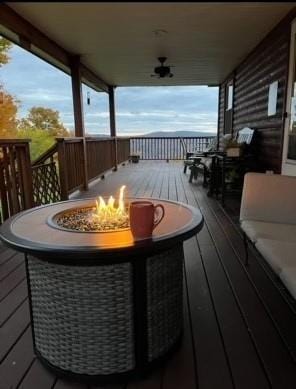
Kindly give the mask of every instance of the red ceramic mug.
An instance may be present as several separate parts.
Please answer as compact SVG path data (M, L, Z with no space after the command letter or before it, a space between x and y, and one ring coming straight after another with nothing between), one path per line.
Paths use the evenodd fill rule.
M165 211L163 205L159 204L155 205L152 202L144 200L140 200L131 202L129 208L130 226L132 234L136 238L146 238L151 237L154 229L161 221L165 215ZM161 213L159 214L158 210L161 210Z

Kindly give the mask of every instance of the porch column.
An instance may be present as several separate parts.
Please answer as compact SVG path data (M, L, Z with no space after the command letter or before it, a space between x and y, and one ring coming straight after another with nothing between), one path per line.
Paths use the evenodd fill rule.
M117 168L117 147L116 130L115 111L115 103L114 92L114 88L113 86L109 86L109 106L110 126L110 133L111 137L114 137L113 159L114 163L114 169L116 172Z
M85 133L84 128L83 106L82 91L81 77L80 66L80 56L72 56L70 60L71 72L72 87L73 105L74 112L75 134L76 137L83 137Z
M84 190L88 190L88 182L87 159L87 154L86 145L84 124L83 103L82 88L81 75L80 56L76 55L70 57L71 78L72 82L72 87L73 109L74 113L75 135L77 137L83 137L83 162L84 178L84 182L83 186Z

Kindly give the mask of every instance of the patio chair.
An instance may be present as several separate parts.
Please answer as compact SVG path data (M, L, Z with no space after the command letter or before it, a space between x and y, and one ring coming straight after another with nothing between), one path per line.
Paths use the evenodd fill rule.
M184 149L186 154L186 158L184 161L184 168L183 172L186 173L187 169L187 167L190 167L194 165L195 161L195 159L201 158L207 155L207 153L215 151L217 147L217 137L214 137L209 143L205 150L201 152L198 148L190 152L186 150L186 145L183 139L181 139L182 144L183 148Z
M215 137L204 152L196 154L189 159L188 161L184 161L184 166L186 162L188 167L190 167L191 171L189 182L192 182L193 178L197 179L198 173L202 173L203 177L203 187L207 187L209 182L212 163L212 157L218 154L223 154L226 148L227 144L231 138L231 134L226 134L221 138L220 145L220 150L217 150L217 137ZM184 167L184 173L186 173L185 165Z
M248 128L244 128L238 132L234 140L236 145L240 145L240 147L235 147L241 151L237 154L229 153L230 149L227 145L223 153L218 154L211 156L211 166L206 168L209 169L209 187L208 197L215 193L217 197L220 193L223 207L226 193L241 193L244 175L247 172L255 169L255 147L254 149L255 130ZM231 151L236 151L232 149Z

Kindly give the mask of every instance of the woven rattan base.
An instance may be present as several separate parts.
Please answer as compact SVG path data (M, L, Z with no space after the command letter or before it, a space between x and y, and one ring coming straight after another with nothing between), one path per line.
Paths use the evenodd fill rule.
M140 368L136 368L130 371L122 373L117 373L106 375L93 375L77 374L70 371L64 370L57 367L48 362L36 349L35 353L42 365L49 370L58 377L69 381L86 383L91 385L92 384L118 384L126 381L132 379L144 379L155 369L165 366L166 361L179 349L182 343L183 330L174 345L167 351L167 353L156 359L150 362L144 367Z
M133 374L142 374L169 355L176 347L181 337L183 322L183 284L183 244L179 244L169 249L147 258L141 257L126 258L124 262L104 265L94 262L85 266L51 263L31 256L27 257L27 264L34 345L36 353L45 365L52 369L56 369L56 373L79 379L106 381L113 378L117 379Z

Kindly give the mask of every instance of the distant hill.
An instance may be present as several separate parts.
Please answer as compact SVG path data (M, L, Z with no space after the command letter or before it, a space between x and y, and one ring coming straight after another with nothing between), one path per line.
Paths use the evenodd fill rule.
M216 133L211 132L191 131L173 131L169 132L163 131L155 131L157 132L152 132L140 135L135 135L137 137L142 137L140 136L147 137L201 137L216 136ZM106 137L111 136L108 134L103 134L97 133L99 134L86 133L86 136L93 137ZM123 134L119 134L119 136L124 136ZM129 136L133 136L134 135L129 135Z
M153 132L141 135L147 137L200 137L204 136L205 137L210 136L214 136L217 134L212 132L191 131L174 131L170 132L160 131L156 131L158 132Z

